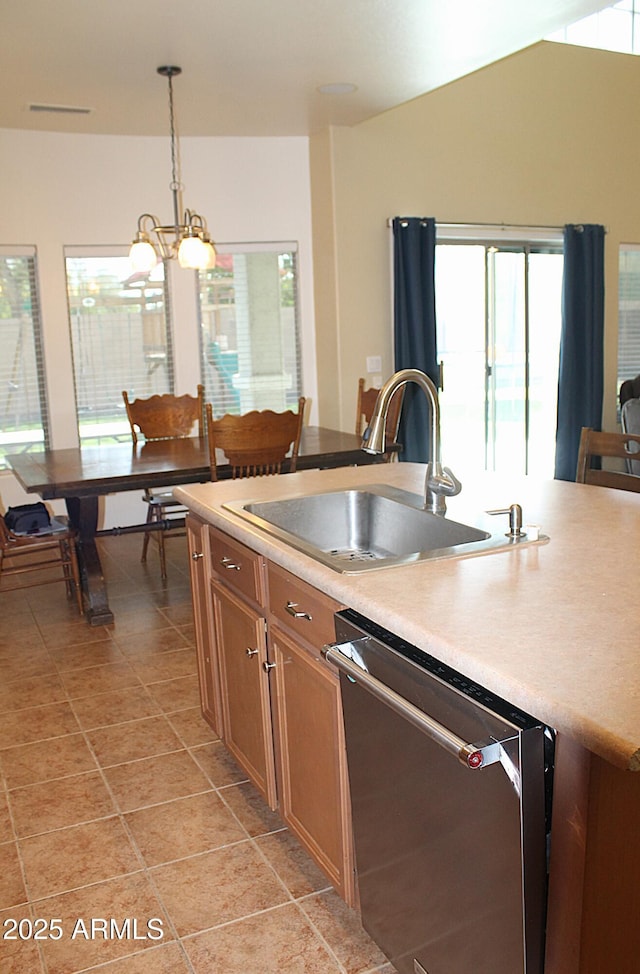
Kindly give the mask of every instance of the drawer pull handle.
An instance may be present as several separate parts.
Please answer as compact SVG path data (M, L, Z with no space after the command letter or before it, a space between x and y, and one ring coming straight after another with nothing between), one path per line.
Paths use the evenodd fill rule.
M233 560L227 556L225 556L220 560L220 564L226 569L239 571L241 570L241 566L233 562Z
M252 657L258 655L259 651L257 648L255 648L247 647L246 652L247 657Z
M276 664L272 662L267 661L263 661L262 666L264 671L267 673L272 669L275 668Z
M192 560L195 561L200 560L200 559L204 558L204 553L194 551L191 556Z
M298 604L291 601L287 601L285 608L286 612L294 618L303 619L310 621L312 621L312 616L308 613L304 611L298 611Z

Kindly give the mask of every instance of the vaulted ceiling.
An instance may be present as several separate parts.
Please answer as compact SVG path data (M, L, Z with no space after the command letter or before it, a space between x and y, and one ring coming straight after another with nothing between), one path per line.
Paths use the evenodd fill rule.
M168 122L167 83L155 71L163 63L182 66L183 74L173 82L180 135L233 136L306 135L329 124L351 125L403 103L541 40L552 31L611 4L595 0L285 0L20 0L0 0L0 127L85 133L166 135ZM357 89L347 94L321 94L320 85L349 83ZM48 111L33 111L31 105L50 106ZM59 109L90 109L89 113Z

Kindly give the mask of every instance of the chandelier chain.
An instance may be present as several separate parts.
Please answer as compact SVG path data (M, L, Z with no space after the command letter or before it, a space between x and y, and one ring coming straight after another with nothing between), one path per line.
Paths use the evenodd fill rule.
M176 190L180 188L180 183L178 179L178 171L176 147L176 137L174 117L174 110L173 89L172 74L168 72L168 98L169 104L170 126L171 159L172 173L172 180L171 189Z

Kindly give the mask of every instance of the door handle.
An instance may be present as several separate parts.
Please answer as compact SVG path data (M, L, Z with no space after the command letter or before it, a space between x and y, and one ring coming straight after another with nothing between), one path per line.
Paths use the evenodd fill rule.
M348 648L352 653L360 639L353 642L328 644L323 647L322 654L326 660L335 666L378 699L470 769L476 770L501 761L501 742L492 741L484 745L477 745L465 741L373 676L341 651L342 647ZM368 641L366 636L363 641Z

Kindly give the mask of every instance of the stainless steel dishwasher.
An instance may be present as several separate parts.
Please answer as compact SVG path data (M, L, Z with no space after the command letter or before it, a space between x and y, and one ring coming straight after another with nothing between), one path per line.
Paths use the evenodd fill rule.
M553 730L353 610L336 614L336 643L324 648L325 657L340 670L362 923L401 974L543 974L547 859L553 765Z

